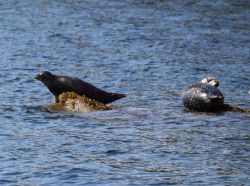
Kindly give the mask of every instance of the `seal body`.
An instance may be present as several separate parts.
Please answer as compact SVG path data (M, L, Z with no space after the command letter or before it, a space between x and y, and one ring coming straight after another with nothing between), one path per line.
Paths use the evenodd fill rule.
M74 77L64 76L58 76L51 73L47 71L45 71L38 73L34 78L44 83L48 88L55 96L57 101L59 95L65 92L74 92L78 94L78 95L82 95L102 103L107 104L127 96L124 94L122 94L107 92L98 88L93 85L82 80Z
M196 83L187 87L184 91L182 96L182 100L185 107L191 110L198 111L218 111L222 109L224 105L224 97L220 90L218 88L207 83Z

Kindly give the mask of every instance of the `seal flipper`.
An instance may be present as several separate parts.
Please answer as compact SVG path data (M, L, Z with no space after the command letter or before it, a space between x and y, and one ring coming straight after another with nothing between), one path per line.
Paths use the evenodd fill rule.
M115 99L120 99L126 97L127 95L126 94L112 93L113 96L117 98Z
M111 93L111 97L110 95L111 99L106 103L112 102L116 100L118 100L127 96L124 94L115 93Z
M232 106L228 104L224 104L223 107L223 111L235 112L244 113L250 113L250 110L244 109L238 107Z

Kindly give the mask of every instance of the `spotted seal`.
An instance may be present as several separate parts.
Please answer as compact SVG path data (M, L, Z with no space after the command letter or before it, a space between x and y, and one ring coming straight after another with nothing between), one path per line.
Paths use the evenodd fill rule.
M219 85L219 81L212 77L207 77L203 79L202 78L201 82L195 83L188 86L187 87L184 91L182 96L182 100L185 107L191 110L198 111L214 111L221 110L224 106L224 97L220 90L217 88Z

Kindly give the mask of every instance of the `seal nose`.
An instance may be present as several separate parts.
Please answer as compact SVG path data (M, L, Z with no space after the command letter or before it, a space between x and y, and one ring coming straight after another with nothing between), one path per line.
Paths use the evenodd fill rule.
M215 87L219 87L219 81L218 81L215 79L211 79L211 81L210 79L208 83Z
M220 82L216 81L214 86L217 87L219 87L219 83Z
M33 77L33 78L37 80L40 80L41 78L40 73L39 73L37 74Z

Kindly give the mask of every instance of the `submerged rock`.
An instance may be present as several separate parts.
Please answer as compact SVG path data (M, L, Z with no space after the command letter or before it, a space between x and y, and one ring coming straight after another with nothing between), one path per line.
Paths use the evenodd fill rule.
M81 96L77 94L74 92L65 92L61 94L60 93L58 102L52 102L49 106L50 109L53 110L60 110L72 112L86 112L99 111L112 110L112 106L101 103L86 97L87 96Z

